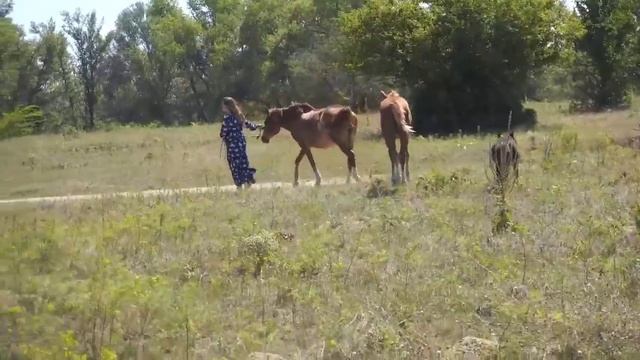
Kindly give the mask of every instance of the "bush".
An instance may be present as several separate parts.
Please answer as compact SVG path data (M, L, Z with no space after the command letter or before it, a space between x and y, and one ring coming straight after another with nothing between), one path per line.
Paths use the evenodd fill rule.
M395 195L397 193L398 189L391 186L386 182L380 179L375 179L370 185L367 191L367 198L371 199L384 197L391 196Z
M13 112L5 114L0 118L0 139L4 139L12 137L31 135L40 131L44 121L44 116L41 110L38 106L32 105L20 108Z
M573 131L562 131L559 135L560 140L560 144L561 150L565 153L572 153L576 151L578 147L578 134Z
M459 191L462 186L470 183L469 173L469 169L460 169L462 170L457 170L448 175L443 174L436 171L426 176L423 176L418 179L417 185L417 189L425 193L451 193Z
M528 81L534 72L556 62L566 50L579 32L579 25L561 1L525 0L498 1L446 0L433 2L403 1L371 0L367 5L343 16L342 27L347 39L347 61L349 66L369 74L395 76L415 90L411 95L414 104L415 130L421 133L455 133L461 130L473 133L479 127L484 130L505 129L511 111L513 127L526 127L535 125L535 115L523 107Z
M253 270L253 275L256 279L261 276L263 271L264 266L270 264L278 250L279 246L277 234L266 231L262 231L257 234L245 238L240 241L238 245L238 254L243 272L249 271Z
M574 76L576 83L576 92L573 105L576 110L600 110L609 108L626 107L629 101L628 92L631 88L633 80L633 72L638 60L635 40L638 36L637 19L636 13L638 6L637 1L614 1L580 0L576 2L576 13L584 26L585 34L577 41L578 56Z

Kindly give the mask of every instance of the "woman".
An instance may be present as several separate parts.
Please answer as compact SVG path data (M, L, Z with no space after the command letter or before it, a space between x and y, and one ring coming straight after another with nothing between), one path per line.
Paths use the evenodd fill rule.
M245 185L249 187L256 182L254 177L256 170L250 167L246 149L246 140L242 129L246 127L252 130L257 130L259 126L248 121L243 114L234 99L226 96L223 100L222 109L224 116L224 120L221 129L220 136L226 145L227 151L227 159L235 185L240 189Z

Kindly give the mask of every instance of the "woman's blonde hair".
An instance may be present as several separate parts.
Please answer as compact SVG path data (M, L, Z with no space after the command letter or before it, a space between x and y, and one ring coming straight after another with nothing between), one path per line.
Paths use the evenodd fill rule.
M223 103L227 108L236 118L239 122L243 122L245 121L245 117L237 103L236 100L231 97L226 97L223 99Z

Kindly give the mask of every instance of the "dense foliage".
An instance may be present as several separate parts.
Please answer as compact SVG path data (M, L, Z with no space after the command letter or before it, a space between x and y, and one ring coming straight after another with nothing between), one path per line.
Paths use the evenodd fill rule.
M110 122L143 124L154 122L169 125L214 121L218 115L220 98L227 95L242 99L249 110L301 101L322 105L333 103L348 104L360 110L376 107L378 89L395 87L413 99L419 131L448 132L505 126L509 111L513 111L515 122L533 122L535 114L525 112L521 104L529 96L541 99L574 96L576 106L597 109L624 105L629 89L640 80L639 32L640 0L578 1L574 13L560 0L460 0L291 0L189 0L185 9L174 0L151 0L135 3L122 11L112 32L103 31L100 14L64 13L61 29L52 21L25 29L11 21L12 0L1 0L0 5L0 115L31 105L40 107L46 119L38 131L58 131L70 128L90 130Z
M525 98L528 78L533 71L556 61L564 50L568 49L579 25L560 1L541 0L529 1L496 0L492 1L466 0L462 1L440 0L428 2L374 0L366 7L345 16L345 28L354 44L356 60L367 59L356 64L367 71L388 73L396 76L414 90L414 103L420 120L418 130L437 131L475 130L477 126L502 128L506 126L509 112L513 111L518 120L534 120L524 118L521 104ZM381 57L366 57L371 48Z
M577 46L580 56L575 71L578 80L575 99L577 105L584 109L595 110L623 105L628 102L627 94L631 84L638 80L640 61L640 49L638 40L640 36L640 1L636 0L579 0L576 5L578 13L586 30L585 36L580 39Z

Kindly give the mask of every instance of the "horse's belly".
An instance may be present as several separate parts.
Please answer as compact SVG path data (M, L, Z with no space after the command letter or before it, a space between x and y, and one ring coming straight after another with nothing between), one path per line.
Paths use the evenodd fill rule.
M323 149L328 148L334 145L334 141L331 138L328 133L321 133L323 134L313 141L313 147Z

